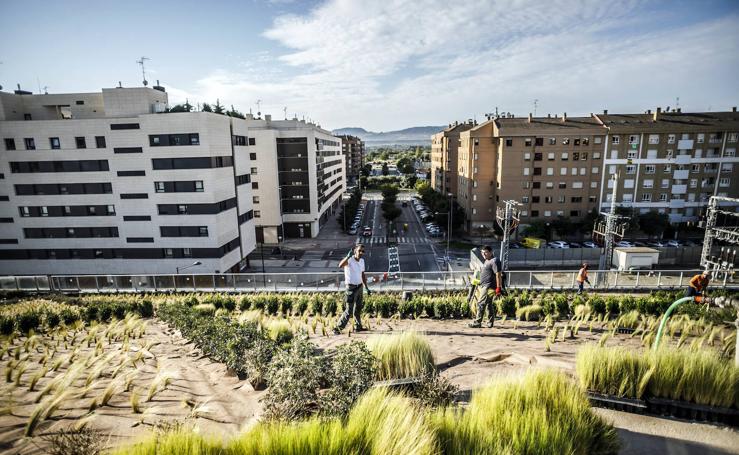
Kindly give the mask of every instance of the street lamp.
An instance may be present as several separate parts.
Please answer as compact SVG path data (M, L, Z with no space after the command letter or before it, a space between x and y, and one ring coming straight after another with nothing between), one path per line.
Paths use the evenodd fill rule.
M482 245L483 240L483 236L485 228L485 225L481 224L479 227L480 233L480 245Z
M203 264L199 261L195 261L195 262L189 265L181 267L176 267L176 273L179 274L181 270L185 270L185 269L201 265Z

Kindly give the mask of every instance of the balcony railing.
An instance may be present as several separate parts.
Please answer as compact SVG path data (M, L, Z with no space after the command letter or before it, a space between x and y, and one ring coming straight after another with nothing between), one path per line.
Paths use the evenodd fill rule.
M7 291L85 293L150 292L281 292L342 291L345 285L342 273L327 272L323 273L239 274L119 275L68 275L0 276L0 290ZM660 271L591 271L589 275L595 289L599 291L673 289L685 287L692 276L702 271L684 271L664 270ZM470 272L403 272L394 274L380 273L368 273L369 288L375 291L387 291L460 290L469 286ZM575 288L577 271L511 271L507 273L509 288L524 289L545 289L566 290ZM739 289L739 282L728 276L715 277L711 286Z

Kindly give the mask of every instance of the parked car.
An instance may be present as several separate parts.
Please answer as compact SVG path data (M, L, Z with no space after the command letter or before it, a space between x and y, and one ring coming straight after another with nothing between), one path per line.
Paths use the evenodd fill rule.
M356 235L357 233L357 227L353 227L347 232L351 235Z
M568 243L563 241L554 241L547 243L547 248L561 249L569 249L570 247Z
M632 242L623 240L618 242L615 245L618 247L633 247L635 246Z
M666 245L666 244L660 241L651 241L646 244L650 247L665 247Z
M668 242L667 240L666 246L671 247L680 247L684 246L684 242L683 242L679 240L669 240Z
M639 241L635 241L633 242L636 247L646 247L647 245L647 243Z
M436 238L445 236L444 232L438 230L430 233L430 236Z
M520 249L525 248L518 242L512 242L509 244L509 248L512 249Z
M598 248L598 245L593 242L589 241L585 241L587 242L583 242L583 247L586 248Z
M372 235L372 228L368 226L366 226L363 231L362 235L365 237L371 237Z
M569 242L570 249L571 248L580 248L583 246L580 243L576 242Z

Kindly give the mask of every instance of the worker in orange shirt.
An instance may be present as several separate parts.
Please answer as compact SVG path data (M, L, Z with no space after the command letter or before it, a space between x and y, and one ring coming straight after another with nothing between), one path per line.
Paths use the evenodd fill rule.
M696 275L691 278L686 294L686 297L702 296L706 289L709 283L711 276L711 272L707 270L699 274Z
M578 294L581 294L583 291L585 281L592 286L588 278L588 263L583 263L581 268L578 273L576 280L578 284Z

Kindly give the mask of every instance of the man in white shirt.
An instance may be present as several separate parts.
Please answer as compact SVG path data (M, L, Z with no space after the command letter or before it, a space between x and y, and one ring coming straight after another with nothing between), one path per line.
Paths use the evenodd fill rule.
M364 253L366 248L361 244L357 244L349 254L339 262L339 267L344 269L346 288L346 297L345 308L336 326L333 330L333 334L339 334L346 325L351 317L354 317L355 332L364 330L361 324L361 317L363 293L363 289L367 289L368 296L371 292L366 283Z

